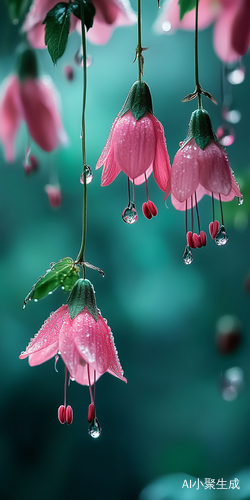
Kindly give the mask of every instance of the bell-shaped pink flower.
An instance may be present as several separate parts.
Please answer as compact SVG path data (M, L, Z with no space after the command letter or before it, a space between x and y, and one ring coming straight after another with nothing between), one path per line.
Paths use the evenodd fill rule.
M94 405L94 399L91 386L106 372L126 382L119 360L111 330L106 321L101 315L100 311L96 306L94 289L91 283L84 279L79 279L73 288L67 304L62 306L47 319L38 333L30 342L25 351L20 354L20 360L29 357L30 367L41 364L60 353L71 378L80 384L89 386L91 398L91 404ZM60 422L64 419L62 408L58 414ZM65 412L66 410L66 389L65 391Z
M30 60L34 61L35 55L32 49L25 48L20 58L24 60L27 72L24 77L22 66L19 76L13 75L8 78L3 84L0 94L0 139L3 144L4 148L5 157L8 162L12 162L15 156L14 149L15 136L23 119L26 122L29 133L32 138L40 148L47 152L54 150L60 144L67 145L68 139L63 127L59 113L57 104L58 100L55 88L51 80L48 76L38 79L36 65L33 74L30 74Z
M58 184L56 185L48 184L44 188L48 196L49 203L52 208L57 208L61 206L61 190L59 185Z
M204 29L215 21L214 32L214 47L217 54L224 62L231 62L235 61L245 54L250 44L250 11L249 0L199 0L199 10L198 21L199 29ZM165 33L171 33L177 29L187 29L192 30L195 26L195 9L185 14L182 20L180 20L178 0L169 0L164 3L155 25L156 32Z
M135 24L137 18L128 0L91 0L96 10L93 27L88 31L87 36L92 43L99 44L103 44L107 42L111 36L114 29L119 26ZM27 33L28 39L32 46L40 49L45 48L44 38L45 36L45 28L43 22L47 14L58 2L58 0L34 0L23 24L22 31ZM77 29L81 35L81 27L80 22L72 13L70 22L71 22L70 31ZM70 0L65 0L67 4Z
M187 245L189 249L204 246L206 245L205 233L200 230L200 223L197 204L202 197L206 194L212 197L213 220L209 227L211 236L220 247L229 241L225 232L222 208L222 201L230 201L235 197L241 198L242 196L238 185L236 182L225 151L218 141L213 131L209 115L205 110L200 109L193 112L190 122L188 135L175 156L171 172L171 200L175 208L178 210L186 211L186 223ZM214 199L220 200L221 216L221 227L219 227L219 222L214 220ZM193 215L193 207L196 207L197 221L199 234L193 233L194 218ZM191 209L191 216L192 230L188 232L187 215L187 209ZM190 259L184 260L185 263L191 263Z
M166 192L169 188L170 164L163 127L159 121L153 115L151 94L146 82L135 82L130 91L126 101L121 111L112 126L110 134L106 144L95 168L97 169L103 166L101 186L108 186L117 176L122 170L135 185L145 182L152 172L159 188ZM147 200L149 200L148 193L147 187Z

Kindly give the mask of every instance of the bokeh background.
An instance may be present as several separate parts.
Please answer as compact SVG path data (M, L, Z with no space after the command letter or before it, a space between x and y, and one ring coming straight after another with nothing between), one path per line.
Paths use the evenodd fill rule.
M0 418L0 494L2 500L57 500L67 498L90 498L94 500L138 500L157 500L187 498L215 498L250 499L250 393L249 288L247 280L249 269L249 166L249 95L250 65L249 54L242 61L246 69L245 81L239 85L230 86L231 109L241 111L241 120L232 126L235 132L235 141L227 150L231 165L241 186L246 201L240 207L235 200L224 207L225 226L229 236L228 246L218 248L209 236L206 248L194 251L194 264L186 267L182 261L185 239L184 214L174 210L169 199L166 207L163 195L151 177L149 181L150 198L157 204L159 215L150 222L143 217L141 206L146 199L145 184L136 188L137 223L130 227L122 222L121 213L127 203L127 178L121 173L111 186L100 188L101 170L96 172L88 190L88 230L86 259L104 270L106 279L90 269L86 274L95 286L98 305L112 328L121 363L128 381L127 385L106 374L97 382L97 412L103 431L100 439L92 440L87 431L88 388L72 383L68 390L68 402L74 409L73 426L59 425L56 408L63 403L64 368L60 359L56 374L53 360L34 368L17 358L50 313L66 302L67 296L62 290L22 310L23 300L35 281L53 263L66 256L76 257L81 240L82 188L79 179L82 168L80 134L82 95L82 71L74 62L74 56L80 45L80 38L75 32L70 37L66 52L55 68L45 50L38 53L40 72L52 77L61 95L63 123L70 140L70 146L47 155L32 143L32 153L39 158L40 168L35 175L25 176L22 165L28 138L24 125L17 137L15 163L6 165L1 149L0 216L1 335L0 340L1 405ZM145 60L144 77L151 89L156 117L163 123L171 162L186 133L191 112L195 109L196 102L181 103L181 98L194 90L194 33L181 31L171 36L157 36L151 28L157 15L157 0L142 3L143 26L142 32ZM137 42L136 26L116 30L106 46L87 45L93 63L88 70L87 110L87 161L93 170L107 138L111 124L122 106L132 84L137 78L137 65L132 63ZM204 98L204 106L210 113L215 131L222 124L221 63L214 52L212 42L213 31L212 26L199 34L200 81L203 87L214 95L218 106ZM15 49L19 40L19 26L11 26L5 3L0 4L0 77L1 83L15 68ZM217 321L224 315L230 315L239 345L228 354L220 352L216 346ZM204 478L231 480L238 477L241 490L213 491L181 488L184 480L191 476L204 482ZM50 182L60 182L63 204L57 211L50 208L44 186ZM208 225L212 218L211 198L205 197L199 204L202 229L208 233ZM74 81L68 82L63 69L68 63L74 68ZM131 0L132 7L136 10L136 0ZM151 488L139 493L151 483Z

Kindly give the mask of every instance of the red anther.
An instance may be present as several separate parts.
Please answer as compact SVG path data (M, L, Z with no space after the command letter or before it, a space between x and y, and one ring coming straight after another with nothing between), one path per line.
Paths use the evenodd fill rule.
M37 170L38 168L38 162L37 158L33 155L29 155L28 160L23 163L23 166L26 174L28 175Z
M195 249L193 248L197 248L196 247L193 240L193 233L190 231L189 231L186 236L187 236L187 244L189 247Z
M207 242L207 237L205 232L203 231L201 231L199 236L200 236L201 245L205 247Z
M193 242L196 248L201 248L202 246L200 236L195 233L193 235Z
M88 410L88 422L90 423L94 420L95 416L95 406L94 404L90 404Z
M144 202L142 206L142 210L145 217L145 218L150 219L152 219L152 215L148 207L147 202Z
M74 72L73 68L69 65L67 65L66 67L65 65L64 72L65 76L68 81L72 81L74 78Z
M209 224L209 228L210 234L213 239L215 239L216 236L219 230L219 223L218 221L214 221Z
M148 199L147 204L148 208L152 215L152 216L156 216L158 213L157 208L153 202L149 200Z
M58 408L58 419L61 424L64 424L66 422L65 415L66 414L65 407L66 406L62 405Z
M66 409L66 421L68 425L72 424L73 420L73 411L71 406L69 404Z

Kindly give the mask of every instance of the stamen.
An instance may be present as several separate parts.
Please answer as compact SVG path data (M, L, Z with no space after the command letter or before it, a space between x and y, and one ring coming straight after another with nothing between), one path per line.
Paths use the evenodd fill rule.
M135 191L134 182L134 178L133 180L133 202L135 202Z
M187 235L187 198L186 200L185 215L185 221L186 233Z
M195 197L196 211L197 217L198 229L199 235L201 231L200 230L200 222L198 208L197 199L196 190L195 193Z
M221 213L221 222L222 226L224 226L223 211L222 206L221 195L219 194L220 207Z
M94 400L95 402L96 388L96 370L94 370Z
M91 401L91 404L94 404L94 400L92 390L90 376L89 364L87 362L87 371L88 377L89 389Z
M145 175L145 180L146 188L147 202L149 200L149 196L148 185L146 174Z
M95 406L94 404L90 404L88 410L88 422L90 423L94 420L95 416Z
M191 220L192 234L193 232L193 195L191 195Z
M65 407L66 406L62 405L58 408L58 419L61 424L64 424L66 420L65 419Z
M213 221L214 223L215 217L214 202L214 195L212 191L212 209Z
M73 421L73 411L71 406L69 404L66 409L66 421L68 425L71 425Z
M128 203L129 205L131 200L130 193L130 180L128 176L128 195L129 203Z
M64 405L66 409L66 399L67 383L67 368L65 364L65 377L64 392Z

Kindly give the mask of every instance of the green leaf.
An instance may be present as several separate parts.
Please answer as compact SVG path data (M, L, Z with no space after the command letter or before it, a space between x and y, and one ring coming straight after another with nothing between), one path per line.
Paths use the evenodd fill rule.
M43 24L45 24L45 44L46 44L53 63L56 64L57 60L64 54L67 44L70 27L70 16L72 12L72 4L60 2L53 8L48 12Z
M98 311L95 296L95 292L93 286L89 280L85 279L79 279L75 284L72 290L68 300L69 313L72 320L81 312L83 311L86 306L89 312L96 321L98 321Z
M207 111L203 109L197 109L192 113L189 126L189 130L190 134L195 140L197 144L201 149L205 149L211 139L217 141L217 139L214 133L210 117Z
M180 20L182 20L185 14L190 11L194 9L196 5L196 0L178 0L178 3L180 7Z
M38 300L53 292L58 286L62 286L65 291L70 291L76 282L79 278L80 269L75 265L74 260L68 257L61 260L57 263L51 265L51 269L46 272L44 276L40 277L36 284L34 284L31 290L24 300L24 309L30 300Z
M94 18L96 10L95 9L94 5L88 0L76 0L71 4L72 12L77 18L81 20L81 3L83 6L84 24L86 27L87 31L93 26Z
M150 90L147 84L143 81L137 81L132 86L125 102L122 109L119 114L120 118L121 117L130 110L137 121L144 116L145 112L153 113L152 100Z
M17 24L26 11L30 2L30 0L6 0L7 5L8 7L9 13L11 20L14 24Z

